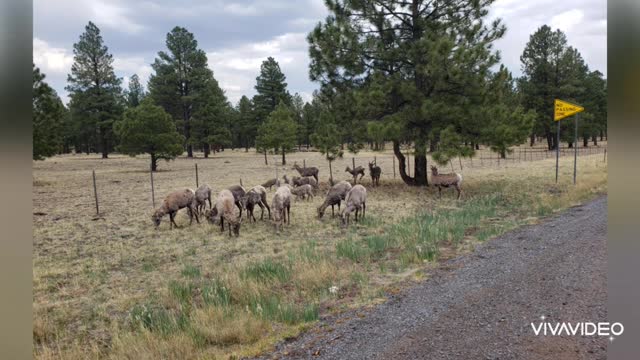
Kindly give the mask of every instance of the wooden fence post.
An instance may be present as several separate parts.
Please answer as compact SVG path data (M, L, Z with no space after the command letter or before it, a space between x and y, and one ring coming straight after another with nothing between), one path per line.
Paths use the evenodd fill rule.
M459 162L461 170L462 172L463 168L462 163L461 161L461 157L459 155Z
M99 215L99 207L97 191L96 180L95 170L92 170L93 185L95 201L96 209L96 214Z
M155 202L154 185L153 172L151 169L150 173L151 189L152 203L154 209L155 207Z
M198 166L196 162L195 164L195 168L196 184L196 190L199 186L198 169Z
M604 152L604 161L606 164L607 154L607 150L605 147Z
M394 180L396 178L396 174L395 159L395 155L392 156L393 168L393 176Z

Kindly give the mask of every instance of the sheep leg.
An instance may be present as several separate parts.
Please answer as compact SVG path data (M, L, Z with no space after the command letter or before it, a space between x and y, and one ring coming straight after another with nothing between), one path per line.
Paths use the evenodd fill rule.
M190 208L192 216L195 216L197 223L200 224L199 220L199 216L197 210L195 210L191 205ZM191 226L192 220L192 219L191 219L190 224Z
M175 222L175 216L176 212L171 212L169 213L170 217L170 229L172 229L171 224L173 224L176 228L180 228L179 227Z
M240 214L239 218L243 217L242 216L242 207L239 201L236 201L235 204L238 208L240 212Z
M366 210L366 203L363 203L363 205L362 218L364 218Z
M261 209L261 220L263 220L264 209L264 205L263 207L262 202L258 202L258 205Z
M441 186L438 186L439 194L439 198L441 198Z
M336 217L335 216L334 211L334 205L331 205L332 209L332 218Z
M358 218L359 210L357 207L355 210L355 220L356 224L358 222Z
M455 185L457 186L455 187L458 193L457 199L460 199L461 193L461 189L459 185Z
M224 220L223 216L220 216L220 223L221 229L221 233L224 232Z
M263 205L267 208L268 212L268 218L271 219L271 215L270 208L267 202L266 201L262 201Z
M213 208L212 207L211 197L208 197L209 209ZM205 206L203 207L206 207L206 203Z

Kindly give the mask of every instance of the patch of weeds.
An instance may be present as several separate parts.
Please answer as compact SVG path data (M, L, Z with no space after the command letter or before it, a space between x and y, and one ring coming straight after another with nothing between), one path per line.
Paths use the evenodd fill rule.
M369 249L362 246L353 240L354 239L349 238L341 241L336 244L336 256L346 258L354 262L358 263L367 261L369 258Z
M197 278L201 276L201 271L199 267L187 264L185 266L181 272L181 275L188 278Z
M182 304L190 304L192 297L192 291L194 287L193 284L173 280L170 281L168 286L169 292L172 296Z
M176 331L181 328L181 326L172 314L167 310L153 303L147 303L145 304L137 304L130 310L129 315L131 323L134 327L142 327L152 332L158 333L162 335L168 335Z
M299 258L305 260L309 262L315 262L320 261L321 257L317 249L317 243L315 240L311 240L302 244L299 249L298 254Z
M197 251L195 247L191 247L191 248L186 249L184 253L185 256L195 256Z
M228 307L231 303L231 293L229 288L225 284L218 280L214 280L208 283L207 283L202 286L202 294L204 302L208 305L223 306Z
M366 236L365 241L368 248L372 255L377 257L381 256L384 252L389 246L389 240L388 236L376 235Z
M319 314L319 307L315 304L299 305L291 303L283 303L280 298L273 296L268 297L260 297L252 301L250 305L250 309L255 315L263 317L264 319L271 320L291 325L318 320Z
M250 264L244 269L243 274L244 278L252 278L263 282L277 280L281 282L285 282L291 278L291 270L289 266L271 259L267 259L263 261Z

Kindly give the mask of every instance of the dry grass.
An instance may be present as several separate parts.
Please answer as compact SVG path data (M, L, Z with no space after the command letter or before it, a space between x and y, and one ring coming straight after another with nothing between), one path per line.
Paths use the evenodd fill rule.
M369 194L366 221L346 230L339 228L337 219L317 220L315 209L323 200L324 189L312 200L292 203L292 225L276 236L270 222L243 223L239 239L220 233L219 228L204 223L189 227L187 214L181 211L175 221L184 227L169 231L167 218L156 232L152 225L148 159L117 156L102 161L98 156L68 155L34 163L34 240L33 271L35 356L39 358L196 358L254 354L269 348L277 339L292 335L315 320L319 311L330 311L379 301L382 288L387 290L404 280L419 276L425 262L472 249L472 244L606 192L607 171L601 155L579 157L579 186L571 186L572 157L561 158L561 184L554 185L554 159L502 165L480 168L478 160L464 163L464 198L457 202L449 189L439 201L432 189L408 188L393 180L391 153L359 153L355 165L364 165L375 156L383 170L380 188L370 188L370 176L364 178ZM194 163L198 163L200 183L208 183L216 192L240 181L248 188L275 176L275 166L265 166L263 157L252 152L228 150L209 159L181 159L160 165L161 171L155 174L156 206L169 191L184 187L195 188ZM287 166L278 166L278 174L295 175L292 162L320 167L320 180L326 190L328 164L317 152L289 154ZM96 169L101 217L95 217L90 170ZM352 163L350 157L333 162L335 180L350 179L344 168Z

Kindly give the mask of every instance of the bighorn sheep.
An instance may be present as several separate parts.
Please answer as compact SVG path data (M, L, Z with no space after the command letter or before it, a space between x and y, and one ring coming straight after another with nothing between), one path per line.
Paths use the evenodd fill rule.
M206 202L208 201L210 210L212 208L211 195L212 189L206 184L202 184L195 192L196 209L199 215L206 207Z
M362 166L358 166L353 169L351 169L348 165L344 171L349 173L353 176L354 182L355 185L357 182L357 176L360 175L360 181L365 174L365 170Z
M246 193L245 189L240 185L234 185L228 188L228 189L233 195L235 201L235 205L237 206L240 211L240 219L242 216L242 211L243 209L241 203L241 199Z
M298 171L299 174L304 177L307 176L312 176L315 178L316 182L319 182L318 175L320 170L316 167L308 167L302 168L294 162L293 168Z
M346 181L341 181L334 185L328 192L323 203L317 208L318 215L319 219L323 217L325 210L328 206L332 206L332 217L336 216L335 215L334 210L334 205L338 205L338 210L340 210L340 202L345 199L346 195L351 189L352 187L350 183Z
M462 189L461 191L462 175L457 173L438 174L438 170L435 166L431 166L432 175L431 178L432 185L438 187L439 193L439 198L441 198L441 188L443 187L447 188L453 186L457 191L457 199L459 199L461 195Z
M308 184L304 184L304 185L299 186L290 191L292 192L291 193L296 196L296 199L300 198L305 199L309 199L313 198L313 188L312 186Z
M269 188L269 190L276 184L277 180L278 179L274 178L268 180L260 186L263 186L265 188Z
M261 209L261 220L263 220L264 207L266 207L268 211L268 217L270 220L271 216L270 208L267 202L266 194L266 190L263 186L259 185L249 190L241 199L242 207L247 210L247 216L255 222L256 220L253 214L253 210L257 204Z
M379 182L381 174L381 168L373 163L369 162L368 164L370 173L372 180L372 186L379 186Z
M293 186L300 186L305 184L309 184L310 185L314 188L318 188L318 183L312 176L300 177L295 176L292 178L292 182Z
M175 216L178 211L183 208L187 208L190 220L190 226L192 222L194 214L197 222L199 223L198 213L195 210L195 192L191 189L185 189L171 192L164 200L161 206L156 210L152 216L153 223L157 229L160 224L161 220L168 213L170 217L170 230L175 225L176 228L180 227L175 222Z
M234 207L235 207L235 199L231 191L226 189L219 192L215 205L212 209L205 212L205 216L210 223L214 223L219 222L222 233L224 230L224 222L227 221L230 236L234 233L236 237L239 236L240 225L242 221L240 217L236 215Z
M283 178L284 182L284 183L289 184L290 184L290 181L286 174L284 174L282 178Z
M366 206L367 192L365 187L360 184L356 185L347 193L345 201L346 205L341 214L342 225L345 226L349 224L350 213L352 213L355 209L355 221L358 222L358 214L361 209L361 218L364 218L366 210Z
M282 186L277 189L272 201L272 206L274 209L274 217L273 215L274 225L277 233L279 233L279 229L283 226L283 223L287 223L290 224L290 211L291 195L291 191L288 186Z

